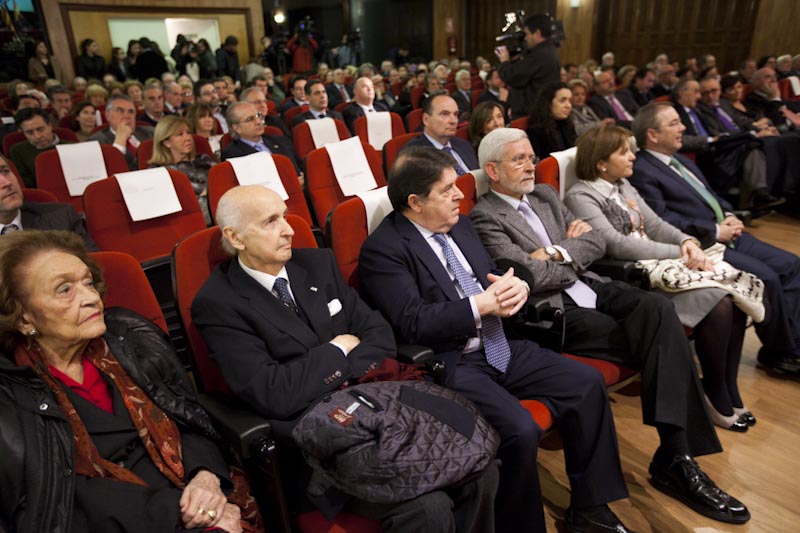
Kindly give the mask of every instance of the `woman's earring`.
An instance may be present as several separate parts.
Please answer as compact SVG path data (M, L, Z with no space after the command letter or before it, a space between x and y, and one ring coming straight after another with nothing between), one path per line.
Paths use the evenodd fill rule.
M605 167L601 167L601 172L605 173L606 171L607 173L607 168Z
M36 337L38 334L38 332L34 327L27 332L27 336L30 338Z

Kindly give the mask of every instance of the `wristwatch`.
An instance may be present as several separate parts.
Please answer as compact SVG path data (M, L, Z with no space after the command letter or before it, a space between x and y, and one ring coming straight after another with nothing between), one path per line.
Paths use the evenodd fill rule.
M545 246L545 251L549 256L550 260L555 260L558 253L558 252L555 247L551 246L547 246L546 248Z

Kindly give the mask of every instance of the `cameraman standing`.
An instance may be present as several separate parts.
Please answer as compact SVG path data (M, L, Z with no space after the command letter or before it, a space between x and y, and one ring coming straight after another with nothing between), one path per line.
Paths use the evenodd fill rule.
M552 34L552 21L549 15L537 14L526 18L524 22L524 38L526 49L519 59L512 61L507 46L501 46L494 51L501 62L498 68L499 74L510 90L509 99L512 115L512 119L528 116L538 91L548 82L560 80L560 63L556 48L550 38Z

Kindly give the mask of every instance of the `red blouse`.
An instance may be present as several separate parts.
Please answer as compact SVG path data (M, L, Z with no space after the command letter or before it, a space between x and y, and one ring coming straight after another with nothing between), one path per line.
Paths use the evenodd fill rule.
M79 383L53 366L49 364L49 370L51 374L77 394L108 413L113 414L113 402L111 393L108 385L95 365L84 355L82 359L84 378L83 383Z

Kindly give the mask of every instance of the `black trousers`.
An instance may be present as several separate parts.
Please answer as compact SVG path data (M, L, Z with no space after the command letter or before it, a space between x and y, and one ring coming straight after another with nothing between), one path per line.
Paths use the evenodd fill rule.
M701 387L687 337L671 302L661 294L641 290L619 281L606 282L592 282L592 288L597 294L597 309L579 308L564 292L565 316L565 339L563 350L572 354L613 361L641 371L641 398L644 423L649 425L668 424L686 429L691 453L696 456L721 451L721 446L704 406Z
M603 379L595 369L540 347L532 341L509 341L513 357L504 375L489 365L482 350L463 355L455 369L450 371L447 385L473 401L499 433L501 441L498 457L501 461L500 485L495 502L496 529L500 532L545 532L545 525L536 460L539 441L544 432L520 404L518 399L537 399L547 405L556 420L563 439L566 466L572 490L572 504L578 506L597 505L627 497L628 493L622 476L615 430Z
M365 517L381 521L381 525L383 533L494 533L494 502L499 480L498 465L493 462L483 472L457 485L429 493L399 504L377 504L354 499L348 506L348 510Z

